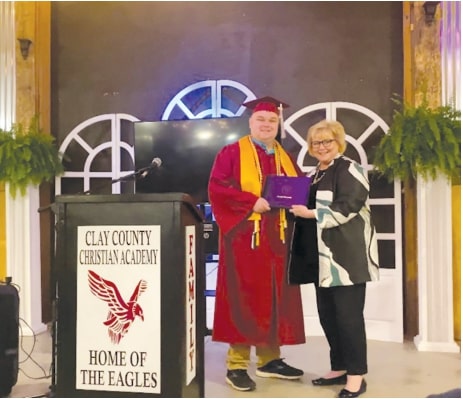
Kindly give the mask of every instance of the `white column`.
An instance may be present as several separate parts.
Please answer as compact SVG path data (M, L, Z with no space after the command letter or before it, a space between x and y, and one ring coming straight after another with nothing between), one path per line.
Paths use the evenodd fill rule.
M20 305L21 331L22 335L30 335L46 331L47 327L42 322L41 299L40 224L38 209L39 205L39 191L37 187L29 187L24 197L18 193L14 199L8 194L9 184L6 188L7 196L6 200L7 270L7 275L12 277L12 282L19 288Z
M6 250L7 276L12 277L12 282L19 288L20 304L21 331L24 336L45 331L46 327L41 321L41 294L40 235L39 216L37 210L39 203L38 188L30 188L24 197L17 195L15 199L8 195L10 186L6 185ZM15 53L17 42L15 31L15 25L14 2L0 2L0 128L8 130L15 121L16 95L16 84Z
M15 73L15 48L16 40L15 35L14 2L0 2L0 129L9 130L15 119L16 94Z
M417 181L418 277L419 334L413 339L418 350L423 351L456 352L460 350L453 338L453 297L452 274L452 228L451 184L445 177L439 176L436 180L425 181L420 176Z

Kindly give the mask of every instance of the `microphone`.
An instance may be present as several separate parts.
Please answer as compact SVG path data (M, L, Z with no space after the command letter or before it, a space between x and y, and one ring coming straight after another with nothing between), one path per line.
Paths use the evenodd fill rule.
M151 164L158 168L161 167L162 163L162 160L158 157L154 157L151 163Z
M152 159L150 166L143 168L139 170L141 178L143 178L147 176L150 171L150 170L158 168L160 168L162 164L162 160L158 157L156 157Z

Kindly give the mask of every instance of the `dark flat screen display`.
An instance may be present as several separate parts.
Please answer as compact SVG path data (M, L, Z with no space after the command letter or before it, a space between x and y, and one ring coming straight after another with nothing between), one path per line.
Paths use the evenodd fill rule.
M153 169L150 173L136 181L136 193L155 193L180 192L189 194L196 203L208 202L207 186L212 165L218 151L226 145L235 142L240 138L249 134L249 117L242 118L227 118L148 122L135 122L135 166L137 170L149 166L154 158L160 158L162 162L161 167Z

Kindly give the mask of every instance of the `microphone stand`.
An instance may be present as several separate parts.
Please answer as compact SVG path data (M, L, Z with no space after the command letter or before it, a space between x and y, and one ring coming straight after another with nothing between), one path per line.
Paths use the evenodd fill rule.
M151 164L151 165L139 169L129 174L120 177L116 179L112 179L111 181L111 185L116 183L119 182L124 182L133 180L137 180L145 178L149 173L152 170L159 167L159 165L155 164ZM91 194L92 189L90 189L83 192L77 193L87 195Z
M150 170L154 169L157 165L150 165L150 166L142 168L129 174L122 176L118 179L114 179L110 182L113 184L119 182L134 180L144 178L149 174Z

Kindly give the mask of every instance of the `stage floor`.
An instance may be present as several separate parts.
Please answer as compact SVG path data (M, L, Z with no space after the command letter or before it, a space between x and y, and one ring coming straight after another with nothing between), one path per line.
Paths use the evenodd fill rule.
M441 393L461 386L461 353L446 353L418 352L413 343L388 343L369 340L368 345L369 373L366 377L368 385L367 393L362 397L379 398L423 398L430 394ZM342 386L328 387L313 387L310 381L326 372L329 367L327 342L324 337L309 337L305 345L282 347L282 355L287 363L304 370L305 374L300 381L287 381L254 377L255 365L250 366L250 375L258 384L255 392L239 392L232 389L225 382L226 370L224 360L228 345L212 342L209 336L205 338L205 395L210 398L233 397L267 398L286 397L305 397L330 398L335 397ZM51 334L46 332L36 336L34 348L34 338L29 336L20 337L20 370L17 383L13 388L10 397L43 397L48 395L51 382Z

